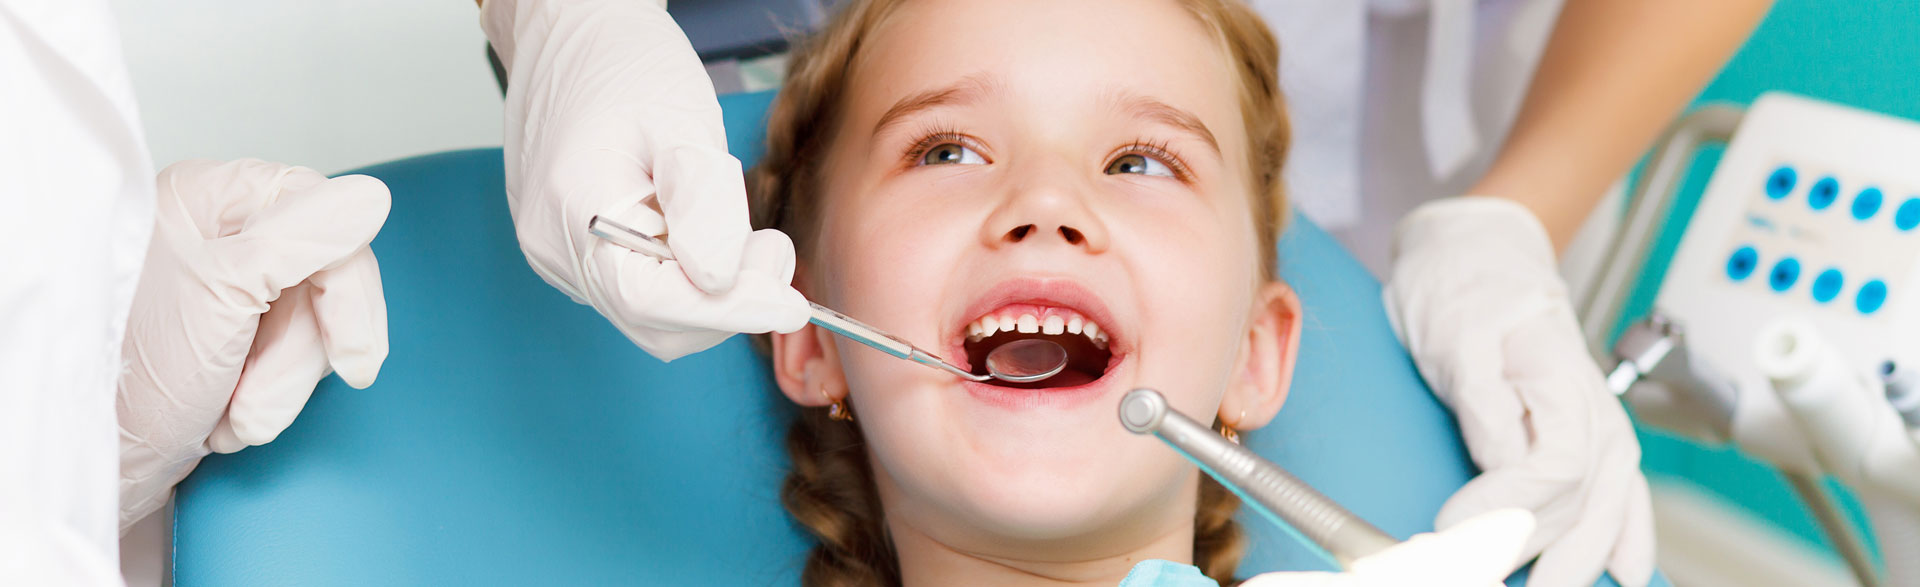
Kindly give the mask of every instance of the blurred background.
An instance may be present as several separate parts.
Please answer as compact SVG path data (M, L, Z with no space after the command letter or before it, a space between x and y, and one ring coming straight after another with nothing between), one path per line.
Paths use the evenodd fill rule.
M455 0L268 0L241 2L210 0L145 1L112 0L156 169L182 159L251 157L308 166L329 174L401 157L458 148L501 144L501 96L490 70L474 2Z

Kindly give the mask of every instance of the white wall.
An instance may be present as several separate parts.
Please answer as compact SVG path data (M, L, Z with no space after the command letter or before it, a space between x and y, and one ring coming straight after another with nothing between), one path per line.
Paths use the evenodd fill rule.
M308 166L328 174L406 156L465 147L498 145L501 140L500 96L488 66L474 2L465 0L112 0L156 169L177 160L198 157L225 159L252 157Z

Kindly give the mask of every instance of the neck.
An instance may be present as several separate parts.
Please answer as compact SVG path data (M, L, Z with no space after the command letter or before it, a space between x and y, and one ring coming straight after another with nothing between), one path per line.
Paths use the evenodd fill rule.
M992 553L966 550L942 543L904 524L890 524L905 587L937 587L956 585L1048 586L1098 586L1111 587L1119 584L1136 564L1148 559L1161 559L1190 564L1193 544L1192 528L1188 527L1169 532L1128 551L1069 558L1047 558L1012 556L998 550Z
M1118 585L1138 562L1157 558L1191 565L1194 544L1194 506L1165 508L1150 515L1132 518L1131 522L1078 537L1043 540L1025 540L976 536L946 541L915 526L912 515L900 515L883 500L891 540L898 558L904 587L939 587L951 585L1060 586L1095 585L1109 587ZM1195 492L1187 489L1174 503L1195 504Z

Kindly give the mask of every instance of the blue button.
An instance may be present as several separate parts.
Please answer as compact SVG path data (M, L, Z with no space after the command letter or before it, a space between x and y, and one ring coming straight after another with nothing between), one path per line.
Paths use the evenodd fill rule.
M1811 287L1811 293L1814 300L1823 304L1835 299L1845 283L1842 274L1837 268L1829 268L1817 276Z
M1765 186L1766 192L1770 199L1779 200L1789 195L1797 183L1797 174L1793 168L1788 166L1781 166L1770 175Z
M1871 314L1881 308L1885 301L1887 294L1887 287L1885 283L1879 280L1871 280L1864 284L1857 293L1855 303L1857 309L1864 314Z
M1905 231L1909 231L1920 225L1920 197L1912 197L1905 201L1897 210L1895 216L1895 223L1898 229Z
M1872 217L1880 209L1883 199L1882 190L1874 187L1870 187L1861 191L1856 197L1851 206L1851 212L1854 218L1864 221Z
M1757 251L1749 245L1735 251L1728 261L1726 267L1727 274L1733 281L1741 281L1751 275L1757 266L1759 260Z
M1800 265L1798 261L1790 257L1781 260L1775 264L1768 278L1770 287L1777 292L1783 292L1790 288L1796 282L1800 272Z
M1815 183L1809 193L1809 204L1815 210L1824 210L1836 200L1839 193L1839 184L1833 177L1824 177Z

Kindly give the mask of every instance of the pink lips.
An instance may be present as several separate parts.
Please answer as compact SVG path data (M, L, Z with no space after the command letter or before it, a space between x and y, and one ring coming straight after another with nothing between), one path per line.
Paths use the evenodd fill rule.
M956 326L949 332L945 351L955 363L968 367L964 346L966 325L983 315L1015 304L1069 309L1099 324L1109 335L1110 363L1104 375L1096 380L1077 386L1036 389L1019 389L994 385L990 382L961 381L962 386L974 397L990 405L1014 409L1044 407L1066 408L1087 403L1109 392L1129 366L1125 361L1132 349L1129 340L1101 298L1074 280L1063 278L1040 278L1027 277L1006 280L995 285L966 308L961 316L952 321Z

